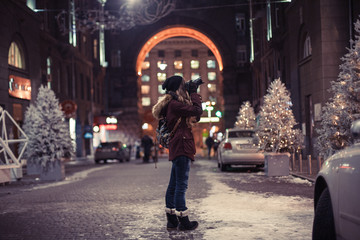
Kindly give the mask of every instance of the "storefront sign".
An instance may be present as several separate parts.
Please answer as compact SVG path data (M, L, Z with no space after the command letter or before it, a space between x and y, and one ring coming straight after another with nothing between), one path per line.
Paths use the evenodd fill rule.
M9 75L9 95L17 98L31 100L31 81L32 80L13 75Z
M64 113L66 118L69 118L74 117L77 109L77 105L74 101L70 100L66 100L61 103L62 112L63 111Z

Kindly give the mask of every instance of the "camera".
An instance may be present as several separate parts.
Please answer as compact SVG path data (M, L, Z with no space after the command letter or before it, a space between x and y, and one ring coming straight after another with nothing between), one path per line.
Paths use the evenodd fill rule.
M204 83L201 78L196 78L198 79L187 81L189 82L185 82L185 87L186 91L189 91L189 86L190 82L191 82L195 83L198 88L201 84L202 84Z

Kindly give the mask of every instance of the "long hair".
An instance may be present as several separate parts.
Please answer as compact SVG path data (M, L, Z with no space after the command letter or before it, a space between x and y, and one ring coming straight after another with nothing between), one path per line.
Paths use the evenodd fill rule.
M183 80L180 85L178 89L175 93L176 93L178 97L178 101L182 102L183 103L188 105L192 105L192 102L189 93L186 91L185 86L185 81ZM190 117L186 118L186 122L188 126L188 127L192 127L195 125L196 121L196 117L194 116L192 117Z

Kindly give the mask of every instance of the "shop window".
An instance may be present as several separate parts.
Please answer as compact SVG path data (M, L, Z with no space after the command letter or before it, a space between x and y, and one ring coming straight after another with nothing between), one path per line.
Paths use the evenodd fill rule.
M198 60L191 60L190 63L191 69L199 69L199 65L200 65Z
M24 69L26 68L25 63L25 57L23 52L20 46L14 41L13 41L10 46L8 54L8 64L17 68Z
M145 74L141 76L141 78L142 82L149 82L150 80L150 76Z
M183 69L183 62L180 60L176 60L178 61L174 61L174 68L177 69Z
M157 75L158 81L165 81L166 79L166 73L162 73L158 72Z
M149 94L150 92L150 86L148 85L142 85L141 88L141 93L144 94Z
M142 106L150 106L151 102L150 97L142 97Z
M216 80L216 72L208 72L207 75L209 81L213 81Z

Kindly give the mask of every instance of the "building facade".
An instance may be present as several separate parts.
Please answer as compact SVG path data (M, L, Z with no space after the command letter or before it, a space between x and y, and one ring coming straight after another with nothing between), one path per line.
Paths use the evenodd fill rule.
M288 3L257 4L257 1L253 1L253 27L254 59L252 66L254 97L254 105L261 106L265 94L270 82L277 78L281 78L291 93L294 114L298 123L297 128L301 128L305 137L304 154L309 155L317 155L314 145L316 138L315 128L319 125L321 118L321 109L331 96L328 91L331 81L337 79L339 72L339 66L342 62L341 57L347 52L346 48L350 45L348 40L353 39L353 25L360 12L360 5L358 1L345 1L327 0L307 1L294 0Z

